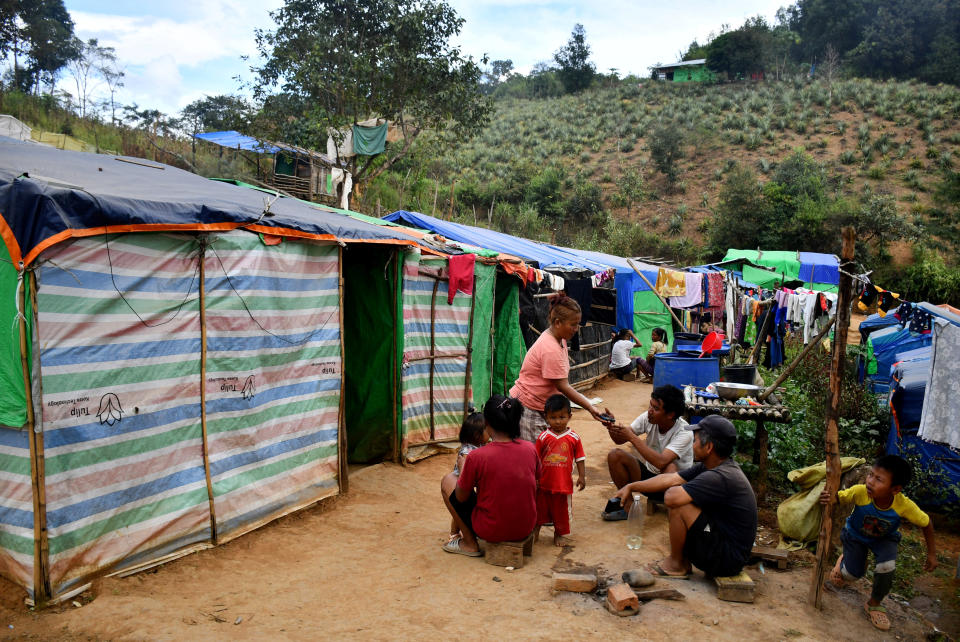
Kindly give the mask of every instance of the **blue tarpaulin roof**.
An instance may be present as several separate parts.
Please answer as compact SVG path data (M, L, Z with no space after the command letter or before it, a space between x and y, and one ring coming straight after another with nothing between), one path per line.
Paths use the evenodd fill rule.
M282 150L281 148L270 143L230 130L231 131L209 132L201 133L194 136L197 139L213 143L225 147L233 149L238 149L260 153L275 153Z
M594 261L579 254L580 250L569 250L491 230L443 220L420 213L401 210L384 216L384 220L401 223L416 228L428 230L452 240L506 253L528 260L536 262L540 268L569 272L585 272L591 274L602 272L612 266Z
M839 260L835 255L809 252L799 252L800 269L799 278L806 282L837 285L839 281Z

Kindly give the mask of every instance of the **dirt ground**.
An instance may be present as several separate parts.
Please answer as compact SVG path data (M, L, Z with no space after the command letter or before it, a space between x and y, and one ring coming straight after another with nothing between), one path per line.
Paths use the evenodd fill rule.
M22 593L9 584L0 584L0 638L77 640L312 639L318 636L375 639L583 638L587 636L625 636L653 640L694 639L701 636L747 639L834 640L921 639L932 629L916 614L891 603L892 631L879 636L860 611L864 597L853 589L824 594L824 611L816 612L805 602L810 579L809 554L801 553L787 571L747 569L759 585L754 605L718 601L714 586L698 573L690 580L658 580L658 586L680 589L686 601L651 601L634 618L615 617L591 596L550 592L552 571L591 566L607 577L664 557L668 549L665 512L647 518L643 548L635 553L625 547L625 523L603 523L598 514L612 490L604 460L611 443L602 427L578 410L571 425L583 436L587 458L587 488L575 495L572 545L555 548L548 528L524 568L510 571L440 550L450 523L439 494L439 478L453 467L453 455L439 455L412 466L379 463L351 475L349 494L280 520L223 546L192 555L128 578L106 578L72 603L37 614L23 607ZM610 380L592 391L621 419L629 420L646 408L651 385ZM760 533L761 543L774 542L776 535L767 528Z

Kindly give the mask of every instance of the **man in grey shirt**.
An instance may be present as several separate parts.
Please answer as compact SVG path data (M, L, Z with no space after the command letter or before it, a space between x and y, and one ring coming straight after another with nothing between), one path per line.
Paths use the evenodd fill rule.
M618 448L612 449L608 454L608 468L613 482L618 488L635 481L649 479L663 472L678 472L690 467L693 462L692 446L693 438L687 423L681 416L685 407L682 391L675 386L665 385L652 390L648 410L636 418L629 427L610 423L606 425L611 438L617 444L631 443L634 453ZM610 500L601 516L607 521L616 521L626 519L626 512L616 501ZM655 492L647 495L656 501L663 502L663 492Z
M678 473L665 473L649 479L628 484L619 490L615 496L629 509L633 492L665 492L665 504L669 511L670 555L647 568L655 575L663 577L687 577L694 565L710 576L735 576L748 560L756 534L758 515L755 494L741 468L732 457L737 438L736 429L729 420L714 414L690 427L695 436L693 446L695 465Z

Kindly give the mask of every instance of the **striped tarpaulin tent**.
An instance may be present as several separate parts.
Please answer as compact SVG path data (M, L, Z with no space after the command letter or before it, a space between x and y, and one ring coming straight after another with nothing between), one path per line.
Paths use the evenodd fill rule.
M338 457L337 442L341 368L338 246L287 240L277 246L265 246L255 234L233 233L216 237L206 253L205 284L207 424L218 542L248 531L265 521L338 492Z
M403 267L402 305L403 319L403 359L401 381L402 409L402 450L404 454L411 447L432 442L456 440L466 410L473 401L468 374L468 346L471 340L472 296L457 291L452 303L448 303L447 261L422 257L418 249L405 251Z
M337 245L291 240L269 247L254 233L236 231L205 236L142 233L77 239L45 251L37 285L37 327L42 396L50 594L64 594L96 569L119 570L142 566L242 534L268 520L338 492L338 433L340 389L339 252ZM203 454L205 406L208 458ZM204 368L206 398L200 398Z
M0 574L23 586L32 586L34 578L34 517L29 442L27 432L0 428L0 547L4 554L0 555Z

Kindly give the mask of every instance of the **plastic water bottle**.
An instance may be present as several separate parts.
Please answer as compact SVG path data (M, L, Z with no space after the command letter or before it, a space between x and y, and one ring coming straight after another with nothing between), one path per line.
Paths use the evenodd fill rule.
M641 493L632 493L633 502L628 513L627 524L627 536L626 540L628 549L635 550L640 549L642 545L642 540L644 520L645 516L644 507L641 501Z

